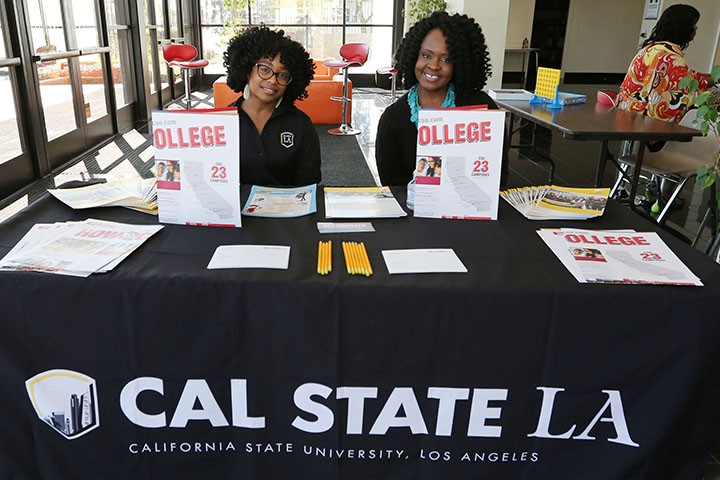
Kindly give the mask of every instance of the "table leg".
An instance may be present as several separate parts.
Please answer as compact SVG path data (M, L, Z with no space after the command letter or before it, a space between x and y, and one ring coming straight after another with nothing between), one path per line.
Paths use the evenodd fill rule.
M645 212L637 208L635 201L642 167L642 163L644 155L645 145L645 141L640 141L639 144L633 173L629 201L629 205L631 209L646 216Z
M608 142L606 139L601 142L600 154L599 155L596 173L595 186L598 187L602 187L605 172L607 161L609 155Z

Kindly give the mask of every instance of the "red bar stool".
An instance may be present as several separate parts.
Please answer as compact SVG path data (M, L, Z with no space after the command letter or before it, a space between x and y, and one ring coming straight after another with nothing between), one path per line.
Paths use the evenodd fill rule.
M190 69L201 69L209 64L209 60L199 59L195 59L198 55L197 50L194 46L187 44L179 44L171 43L163 46L163 56L169 67L179 67L182 71L184 80L186 109L191 109L191 102Z
M352 101L348 94L348 69L351 67L358 67L364 65L368 58L369 50L369 45L362 43L350 43L342 46L339 51L340 55L344 60L327 60L323 62L324 66L341 69L343 73L343 97L330 97L334 101L338 101L342 102L342 123L339 127L328 130L328 133L335 135L356 135L362 132L358 129L352 128L348 122L347 115L347 104Z
M391 75L391 96L393 103L396 99L396 80L398 72L397 68L389 67L383 67L378 70L378 73L385 75Z

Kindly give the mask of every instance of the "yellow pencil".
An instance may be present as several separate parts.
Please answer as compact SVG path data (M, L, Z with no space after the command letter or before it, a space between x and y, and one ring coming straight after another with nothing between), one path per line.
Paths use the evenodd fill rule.
M328 240L326 243L325 253L325 257L326 261L325 266L327 269L327 273L333 272L332 271L332 240Z
M355 244L354 242L349 242L349 249L351 261L351 273L353 274L357 274L358 272L358 265L356 249Z
M366 276L369 276L373 274L372 268L369 259L364 243L362 243L361 242L363 259L365 268Z
M342 242L342 247L344 255L346 266L347 271L350 275L351 272L350 259L350 254L349 254L347 242Z
M318 274L322 274L322 266L323 258L322 254L323 250L323 243L321 240L318 244L317 265L317 272Z
M365 264L364 255L364 244L362 243L357 243L356 245L359 267L360 265L360 269L359 273L366 276L368 275L367 269Z

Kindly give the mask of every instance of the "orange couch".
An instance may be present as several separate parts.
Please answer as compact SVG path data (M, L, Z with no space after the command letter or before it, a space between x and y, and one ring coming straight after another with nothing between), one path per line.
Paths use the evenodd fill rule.
M338 73L337 69L329 68L322 65L322 61L315 61L315 73L314 78L307 87L308 97L301 101L296 102L296 106L308 115L314 124L342 124L342 103L331 100L332 96L342 97L342 80L333 80L333 76ZM228 106L243 94L235 92L227 86L226 77L220 77L213 84L214 106L219 107ZM348 97L352 99L352 82L348 81ZM347 117L349 121L352 117L351 103L348 103Z

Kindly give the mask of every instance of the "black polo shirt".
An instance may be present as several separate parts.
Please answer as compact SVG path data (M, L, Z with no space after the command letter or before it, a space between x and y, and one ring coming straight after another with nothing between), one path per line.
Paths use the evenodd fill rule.
M243 100L241 96L235 104L238 108L240 123L240 183L250 185L275 186L301 186L321 182L321 159L319 141L316 131L309 117L289 102L283 101L275 110L260 134L250 118L240 107Z

